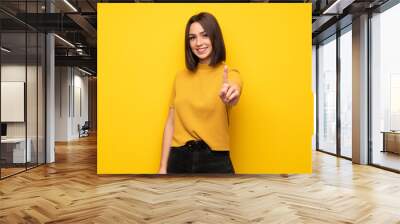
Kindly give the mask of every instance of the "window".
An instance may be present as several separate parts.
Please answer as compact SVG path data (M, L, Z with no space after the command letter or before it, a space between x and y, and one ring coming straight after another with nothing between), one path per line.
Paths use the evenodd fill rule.
M347 27L349 28L344 29L340 37L340 123L340 137L341 141L340 154L345 157L352 158L352 37L351 26Z
M400 170L400 133L393 132L391 131L400 130L400 65L399 61L400 55L400 32L398 28L398 23L400 20L400 4L399 4L379 14L374 14L371 20L371 86L371 102L372 107L371 116L372 154L370 155L373 164L397 170Z
M323 43L319 45L318 50L318 108L319 106L318 115L318 149L332 153L336 153L336 36L333 36Z

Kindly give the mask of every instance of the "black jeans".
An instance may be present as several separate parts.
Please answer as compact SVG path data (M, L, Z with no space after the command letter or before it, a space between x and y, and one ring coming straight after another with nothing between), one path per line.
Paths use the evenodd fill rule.
M176 147L171 147L168 162L167 169L167 173L229 173L234 174L234 169L229 155L229 151L215 151L211 150L207 144L203 141L192 141L187 142L184 146Z

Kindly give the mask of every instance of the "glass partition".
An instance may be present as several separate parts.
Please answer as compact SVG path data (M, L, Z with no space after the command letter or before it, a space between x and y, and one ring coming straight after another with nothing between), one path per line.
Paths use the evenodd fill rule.
M18 19L23 17L27 13L44 13L44 1L1 1L0 5L3 9L14 10L13 13L6 13L0 10L0 40L1 54L0 61L1 101L0 110L1 132L0 157L0 177L1 179L39 165L45 163L45 61L46 57L45 46L46 42L44 33Z
M26 51L26 32L16 32L4 33L1 34L1 83L1 104L0 108L1 112L2 135L1 144L1 172L2 178L26 170L26 162L30 162L31 154L29 141L27 145L26 135L27 131L26 112L26 95L27 87L26 83L27 71L26 60L27 56Z
M30 154L31 157L29 162L27 164L28 168L32 167L37 165L37 155L38 143L37 139L38 125L37 126L38 118L37 120L38 114L38 104L37 100L38 96L38 90L37 86L38 82L38 69L37 65L38 61L38 52L37 46L38 36L36 32L27 32L27 40L28 47L27 54L28 52L27 59L27 107L27 141L29 145L31 153Z
M319 45L318 50L318 98L318 103L319 107L318 114L318 149L327 152L336 154L336 84L336 36L333 36Z

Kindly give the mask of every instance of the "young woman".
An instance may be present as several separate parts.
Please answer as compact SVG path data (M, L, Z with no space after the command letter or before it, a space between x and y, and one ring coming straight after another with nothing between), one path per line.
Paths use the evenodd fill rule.
M235 173L229 154L230 147L228 130L229 122L229 109L238 103L242 87L242 83L237 70L230 70L224 63L226 56L222 33L217 21L213 15L203 12L191 17L186 25L185 36L185 50L186 70L177 73L175 78L168 116L164 130L161 161L159 174L172 173Z

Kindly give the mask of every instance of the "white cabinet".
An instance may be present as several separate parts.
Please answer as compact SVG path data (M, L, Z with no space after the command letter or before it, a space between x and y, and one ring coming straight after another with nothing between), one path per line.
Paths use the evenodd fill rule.
M27 149L25 152L25 138L8 138L6 139L2 139L1 141L2 147L4 146L8 148L9 147L13 148L12 149L12 163L20 163L31 162L32 160L32 155L31 150L32 146L32 142L30 138L27 138Z

